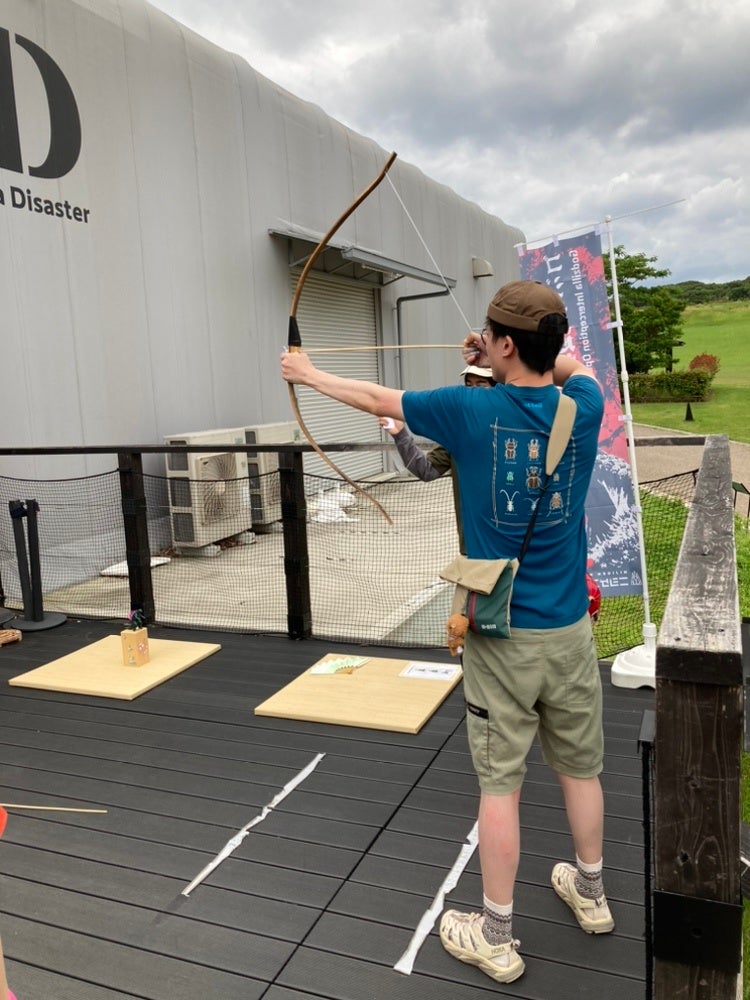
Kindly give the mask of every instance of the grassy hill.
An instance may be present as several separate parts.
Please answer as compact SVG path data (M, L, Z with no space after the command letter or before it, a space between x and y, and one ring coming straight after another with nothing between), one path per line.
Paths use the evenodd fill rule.
M670 403L632 404L634 422L699 434L727 434L732 440L750 443L750 301L738 301L689 306L684 313L684 346L675 350L676 367L685 369L692 358L701 353L713 354L719 358L720 368L712 387L711 397L704 403L691 403L693 422L685 422L685 403Z

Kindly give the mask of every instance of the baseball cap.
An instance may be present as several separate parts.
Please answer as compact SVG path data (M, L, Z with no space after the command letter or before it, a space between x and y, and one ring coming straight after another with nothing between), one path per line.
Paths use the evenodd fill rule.
M468 374L473 374L480 377L488 379L493 379L493 374L491 368L478 367L473 365L467 365L460 373L460 378Z
M563 300L552 288L539 282L519 280L507 283L498 290L487 309L487 316L492 320L514 329L536 332L543 317L550 314L566 315Z

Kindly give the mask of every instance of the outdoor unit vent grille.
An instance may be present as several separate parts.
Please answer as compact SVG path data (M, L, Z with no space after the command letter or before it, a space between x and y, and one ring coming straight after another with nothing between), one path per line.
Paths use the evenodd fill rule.
M219 451L217 446L217 451L208 453L167 454L166 459L173 543L178 547L201 547L212 544L250 529L251 522L246 455L241 453ZM235 428L170 436L164 442L170 445L198 445L245 444L244 428Z
M280 481L278 471L278 460L276 455L268 454L257 455L248 461L248 475L251 516L253 524L259 526L268 524L280 519L281 515L280 488Z
M260 527L279 520L281 516L280 487L278 472L278 454L271 452L259 452L249 451L248 457L249 496L253 526ZM292 443L301 440L301 432L295 422L281 422L244 427L245 443L262 445Z

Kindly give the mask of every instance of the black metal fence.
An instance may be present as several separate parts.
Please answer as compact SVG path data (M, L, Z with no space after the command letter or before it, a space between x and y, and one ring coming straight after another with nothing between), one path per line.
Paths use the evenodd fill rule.
M359 485L376 497L394 521L390 527L375 506L336 477L310 476L303 471L303 457L308 445L243 446L221 445L221 453L249 455L249 473L222 477L215 463L217 446L153 446L125 449L2 449L0 455L55 454L59 455L112 454L112 470L82 478L35 480L0 476L0 604L28 615L11 517L1 515L11 501L36 501L40 575L34 598L41 592L46 613L125 620L132 609L141 609L149 622L230 631L288 634L292 638L316 637L345 642L422 647L442 646L452 590L437 574L458 550L453 499L449 477L426 484L398 472ZM652 619L658 625L694 488L693 472L642 485L642 508L649 564L659 585L651 587ZM605 599L596 633L599 656L606 657L642 642L643 600L639 597ZM144 473L144 454L174 454L172 465L187 470L186 453L204 457L199 478ZM274 457L272 472L260 472L257 453ZM337 446L330 450L358 450L389 446Z

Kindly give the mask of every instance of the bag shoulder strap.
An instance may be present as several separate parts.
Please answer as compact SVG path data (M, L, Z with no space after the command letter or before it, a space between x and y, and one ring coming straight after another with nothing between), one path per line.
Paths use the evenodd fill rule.
M530 520L525 533L518 559L519 565L526 553L536 520L542 498L550 482L551 476L565 452L570 439L577 410L577 406L574 400L560 393L556 413L551 427L546 456L545 467L545 482L532 512Z
M560 393L556 414L550 432L546 455L545 472L548 477L554 472L566 449L570 439L577 411L577 406L575 400Z

